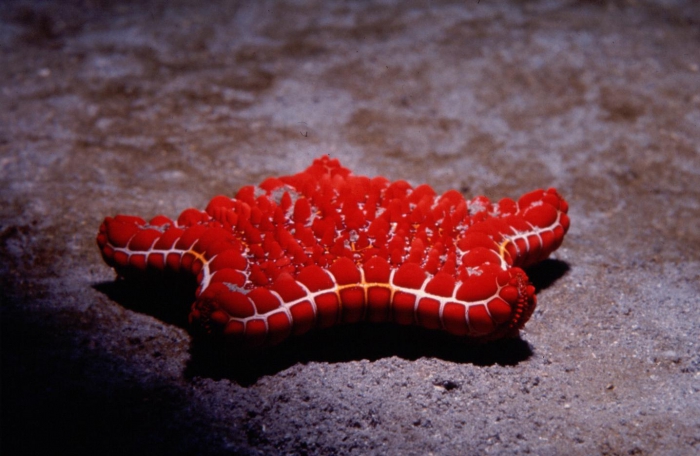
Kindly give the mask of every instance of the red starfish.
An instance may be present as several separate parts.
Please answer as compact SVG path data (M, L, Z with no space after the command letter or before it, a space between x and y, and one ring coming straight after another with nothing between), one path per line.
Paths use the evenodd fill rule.
M106 218L96 239L105 260L122 277L149 270L184 271L196 275L199 286L189 319L211 332L223 334L248 346L275 344L293 334L302 334L313 328L360 321L418 324L430 329L443 329L456 335L491 339L516 335L535 309L534 288L521 268L539 262L559 247L569 226L568 205L554 190L537 190L521 197L517 202L506 198L494 204L482 195L468 201L455 189L438 196L427 184L414 188L405 181L388 182L387 178L355 176L334 159L323 156L301 174L268 179L259 185L242 187L233 199L221 195L212 199L205 211L186 209L176 222L160 214L148 222L138 217L120 215Z

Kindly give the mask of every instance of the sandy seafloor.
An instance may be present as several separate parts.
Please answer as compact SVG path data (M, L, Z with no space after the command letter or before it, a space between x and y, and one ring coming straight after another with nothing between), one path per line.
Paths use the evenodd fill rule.
M306 454L397 455L528 454L687 455L700 453L700 5L693 1L579 1L235 2L79 0L55 1L0 1L0 262L2 357L1 454L146 455ZM551 260L529 271L538 289L539 307L517 341L474 347L437 333L390 326L347 326L306 336L250 360L237 359L187 332L187 293L168 285L153 290L114 280L114 273L102 261L93 239L103 216L119 213L176 216L187 207L205 207L210 198L275 175L299 172L321 153L336 157L359 174L431 184L439 193L455 187L467 196L514 197L536 188L554 186L570 201L571 231Z

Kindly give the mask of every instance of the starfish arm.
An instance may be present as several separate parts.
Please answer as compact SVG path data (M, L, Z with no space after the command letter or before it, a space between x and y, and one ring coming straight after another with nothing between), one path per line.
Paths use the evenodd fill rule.
M200 284L204 278L211 279L212 269L217 267L223 261L240 271L246 270L247 262L240 253L242 247L239 241L230 231L215 223L206 213L191 208L182 213L176 222L164 216L156 216L148 222L138 217L120 215L106 218L101 225L97 238L98 246L106 263L114 268L120 277L147 277L150 273L163 271L189 273L197 276ZM245 276L240 273L239 282L242 287ZM212 261L218 255L220 261ZM229 274L228 279L234 281Z
M184 246L187 239L182 240L185 230L176 226L173 221L165 217L159 216L148 222L139 217L119 215L113 217L107 217L101 225L97 239L98 246L106 263L114 268L119 276L127 278L148 275L149 271L162 271L168 269L179 271L182 260L190 245ZM195 236L187 236L193 242L197 241Z
M458 283L449 275L443 273L430 278L416 263L408 263L393 271L385 259L376 257L360 268L348 259L339 259L327 270L314 266L305 267L295 278L288 274L280 275L271 287L258 287L246 292L217 287L205 290L194 304L191 319L215 334L222 334L247 347L277 344L291 335L300 335L314 328L322 328L361 321L378 322L393 322L404 325L415 324L430 329L443 329L455 335L486 339L492 339L516 334L533 312L536 300L533 289L523 271L518 268L510 268L497 274L481 277L468 283Z
M568 204L553 188L546 190L539 190L528 193L520 198L517 205L518 209L516 214L503 218L510 228L509 232L503 233L502 245L511 257L514 265L522 267L528 267L545 259L562 244L565 233L569 230L570 221L567 214Z

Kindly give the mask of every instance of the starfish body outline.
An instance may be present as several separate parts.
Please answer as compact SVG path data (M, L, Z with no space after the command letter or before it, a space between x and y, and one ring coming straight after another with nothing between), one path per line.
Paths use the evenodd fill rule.
M560 246L569 227L568 204L554 189L532 191L515 200L505 198L494 204L483 195L467 200L455 189L438 196L427 184L413 187L405 181L355 176L336 160L323 155L301 174L266 179L261 185L242 187L234 197L215 196L204 211L187 209L174 221L160 214L147 222L139 217L120 215L105 218L96 239L104 260L124 278L153 270L184 271L196 275L198 286L189 319L211 333L223 335L244 347L274 345L294 335L340 323L391 321L445 330L455 335L483 339L493 339L517 335L536 307L535 291L522 268L540 262Z

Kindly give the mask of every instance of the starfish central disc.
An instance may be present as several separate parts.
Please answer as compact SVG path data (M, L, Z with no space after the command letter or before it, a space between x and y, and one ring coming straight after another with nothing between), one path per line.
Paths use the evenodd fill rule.
M360 321L417 324L430 329L442 329L456 335L492 339L516 334L533 312L537 298L522 268L543 260L559 247L569 226L566 201L553 189L532 191L515 201L506 198L494 203L482 196L467 200L454 189L438 196L429 185L413 187L403 180L392 182L382 177L355 176L336 160L323 156L302 173L264 180L260 185L242 187L234 197L216 196L204 210L187 209L174 221L160 214L147 222L143 218L121 215L105 218L96 240L106 262L125 278L152 270L186 271L197 277L198 287L189 320L204 326L210 332L223 334L247 346L275 344L294 334L301 334L313 328Z

